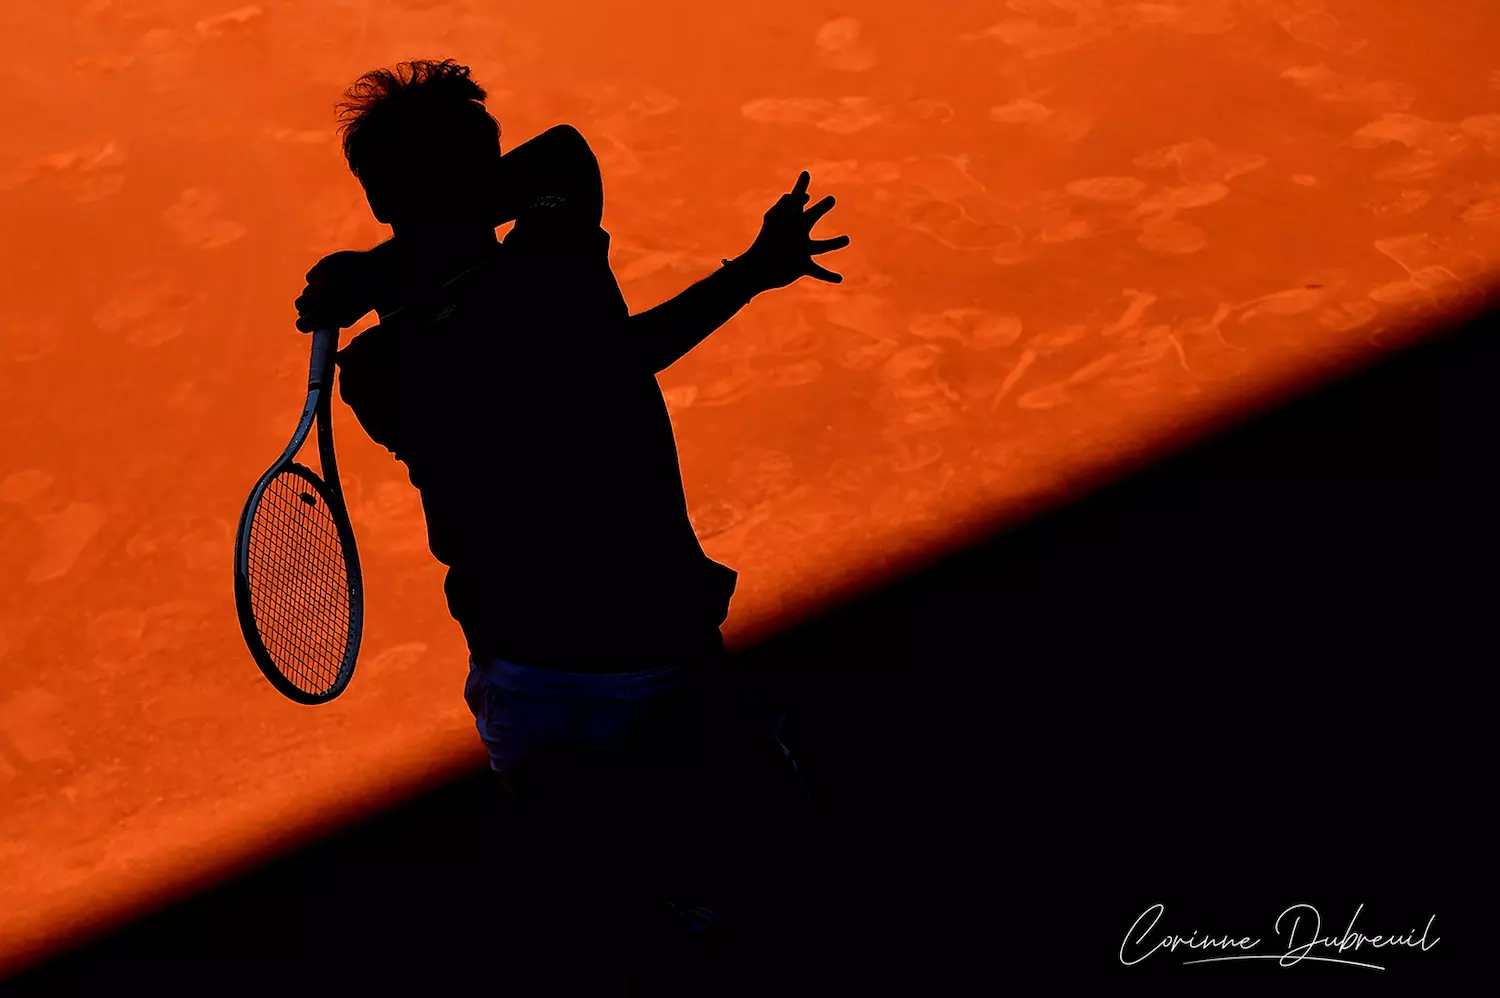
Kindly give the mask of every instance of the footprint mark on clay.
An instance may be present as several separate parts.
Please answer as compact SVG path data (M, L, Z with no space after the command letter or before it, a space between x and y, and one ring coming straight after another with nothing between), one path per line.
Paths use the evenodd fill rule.
M824 97L767 97L748 101L741 106L741 114L746 120L770 124L811 126L835 134L852 134L874 126L951 121L956 115L955 109L947 102L926 98L909 100L897 103L882 103L867 97L828 98Z
M1144 169L1176 169L1181 182L1186 185L1202 185L1223 184L1234 178L1259 170L1269 162L1269 158L1261 154L1229 152L1207 138L1198 138L1181 143L1149 151L1136 157L1133 164Z
M881 160L861 162L853 159L839 160L824 160L811 163L807 168L812 176L824 183L889 183L899 180L903 174L896 162ZM763 212L762 192L755 192L755 203Z
M1093 129L1093 119L1088 113L1072 109L1056 110L1030 97L1024 97L990 108L989 115L991 120L1003 125L1024 126L1032 133L1044 139L1066 142L1075 142L1081 140Z
M0 701L0 734L24 762L32 763L67 759L72 756L71 745L66 730L69 711L67 702L55 693L39 686L30 686L14 691Z
M979 349L992 349L1010 346L1018 340L1023 330L1022 319L1009 313L994 313L984 309L970 307L948 308L939 313L919 313L913 317L908 327L913 334L928 340L948 339Z
M266 13L262 6L252 4L242 6L218 15L199 20L195 25L196 32L201 36L207 38L215 38L222 37L259 21Z
M365 678L375 675L404 672L421 662L428 652L429 646L422 642L406 642L386 649L375 656L364 666Z
M862 26L858 19L850 17L833 19L821 26L815 36L815 42L819 48L821 61L831 68L847 72L859 72L872 68L878 61L873 46L861 38Z
M1440 243L1425 232L1378 240L1373 243L1375 249L1401 266L1408 273L1406 278L1385 284L1369 292L1369 298L1378 302L1398 304L1432 300L1439 289L1447 285L1462 285L1472 274L1473 268L1460 266L1460 254L1482 264L1483 259L1471 251L1454 248L1451 244ZM1455 268L1466 272L1462 278Z
M183 191L176 203L163 212L163 217L186 244L205 250L220 248L241 238L247 231L241 223L219 216L222 198L214 192L190 187Z
M767 97L746 102L741 109L742 116L750 121L769 124L796 125L807 125L838 134L849 134L885 122L886 115L873 100L863 97L848 97L835 99L818 97L792 98Z
M1132 16L1136 23L1147 25L1157 25L1192 35L1207 35L1225 33L1237 25L1235 0L1190 0L1184 4L1171 4L1160 2L1137 3L1131 8L1127 8L1126 16Z
M1166 188L1139 202L1125 217L1133 219L1154 218L1167 222L1177 211L1207 206L1222 200L1230 194L1229 188L1224 183L1209 183Z
M26 572L26 580L32 583L42 583L62 577L72 569L88 544L98 532L105 519L103 510L95 504L87 502L73 502L59 513L35 516L41 527L43 551Z
M1388 113L1356 130L1353 143L1356 148L1371 149L1386 143L1394 143L1436 156L1445 157L1464 151L1470 140L1461 127L1406 113Z
M1411 105L1415 99L1415 91L1409 85L1395 81L1369 81L1355 77L1347 77L1331 69L1324 63L1314 65L1293 67L1282 72L1279 77L1292 83L1317 100L1339 103L1362 103L1377 107L1403 110Z
M157 346L181 335L186 329L185 311L198 299L182 291L172 273L139 272L128 279L124 287L97 307L92 316L95 327L106 333L120 335L130 345L149 347Z
M974 218L964 207L949 201L925 200L897 212L894 219L903 227L929 236L948 248L963 251L1005 247L1015 244L1023 235L1011 224L984 221Z
M1118 318L1100 330L1100 336L1111 337L1137 328L1146 313L1158 300L1157 295L1128 288L1121 291L1129 301Z
M1460 122L1459 127L1464 134L1481 142L1489 155L1500 156L1500 114L1483 114L1469 117Z
M0 502L24 506L50 488L55 481L55 477L50 473L41 469L26 469L12 473L0 480Z
M885 296L870 294L842 294L824 301L824 315L835 325L859 334L865 339L859 346L844 350L843 360L845 366L861 367L878 358L888 356L896 347L898 339L891 327L890 302Z
M1376 173L1379 180L1412 182L1429 178L1452 159L1468 150L1475 140L1484 141L1485 124L1468 119L1472 135L1464 126L1435 121L1407 113L1390 113L1358 129L1352 137L1351 144L1355 149L1372 150L1390 144L1403 145L1408 151L1407 155Z
M117 140L108 140L96 145L90 145L37 156L25 162L8 176L0 179L0 190L6 190L55 177L60 185L79 203L92 203L119 192L124 187L124 174L119 170L127 158L124 144Z
M913 440L909 439L900 441L887 458L887 466L894 472L905 473L922 469L935 463L944 455L943 447L935 440L923 438Z
M40 317L18 316L11 319L5 331L4 340L6 354L0 354L14 361L25 362L38 360L54 354L63 342L63 324L51 316Z
M937 394L951 394L936 372L941 358L941 351L931 344L920 344L902 350L888 359L882 367L881 376L886 388L898 399L918 399Z
M1495 225L1500 223L1500 198L1494 198L1472 204L1461 213L1460 218L1464 223Z
M743 523L746 517L743 510L726 502L719 501L695 506L690 509L690 520L699 539L705 540L726 532Z
M1433 196L1432 192L1419 189L1406 189L1395 195L1369 206L1374 215L1386 217L1400 217L1412 214L1431 202Z
M1335 331L1345 332L1367 324L1375 319L1379 314L1379 307L1368 301L1342 303L1319 311L1317 318L1320 324Z
M1245 309L1237 320L1242 324L1265 315L1284 317L1299 315L1316 310L1326 298L1325 289L1320 286L1304 286L1271 293L1241 304L1239 307Z
M1163 255L1188 255L1202 250L1208 243L1207 233L1201 228L1190 223L1174 220L1167 220L1149 224L1137 238L1138 244L1151 252Z
M988 189L970 173L970 158L967 154L953 155L932 154L905 157L896 167L900 179L921 189L935 199L949 202L985 194Z
M1120 357L1117 352L1108 352L1070 374L1067 378L1028 392L1017 399L1017 406L1026 409L1047 409L1066 404L1072 400L1071 389L1096 379L1114 368Z
M1365 47L1367 40L1354 38L1344 27L1339 19L1324 9L1314 8L1297 11L1290 11L1277 18L1279 24L1294 40L1341 55L1350 55Z
M1375 240L1372 245L1376 250L1399 264L1411 275L1428 268L1446 268L1455 262L1455 252L1451 247L1438 242L1426 232Z
M989 115L992 121L1004 124L1034 124L1047 121L1056 114L1054 110L1043 104L1034 100L1023 98L990 108Z
M616 278L622 284L627 284L650 276L679 263L688 255L684 252L678 251L655 250L642 252L635 259L616 270Z
M693 384L685 384L662 389L663 398L670 410L682 410L691 407L697 398L699 389Z
M823 376L823 364L815 358L790 364L775 370L770 377L770 384L783 388L800 386L817 382Z
M1080 141L1093 130L1094 119L1087 113L1071 109L1065 109L1035 127L1035 131L1044 138L1069 143Z
M1076 49L1108 35L1112 28L1095 4L1058 3L1055 7L1062 8L1072 15L1072 24L1054 25L1032 17L1012 17L994 24L980 31L961 35L960 41L993 40L1014 50L1027 59L1059 54ZM1047 9L1043 15L1050 22L1055 21L1056 10ZM1011 9L1019 9L1012 2Z
M1007 374L990 405L992 409L998 409L1000 405L1037 359L1039 355L1038 350L1029 349L1022 352L1015 365Z
M742 367L725 376L711 380L702 386L694 398L694 404L700 406L723 406L737 402L746 397L760 384L761 378L754 370Z
M1371 300L1386 304L1408 304L1437 301L1439 288L1458 283L1451 271L1441 267L1423 268L1404 280L1390 282L1372 290L1367 294Z
M1145 190L1147 186L1144 182L1136 178L1127 176L1104 176L1080 179L1068 183L1064 189L1070 194L1085 200L1109 203L1128 203L1137 199Z

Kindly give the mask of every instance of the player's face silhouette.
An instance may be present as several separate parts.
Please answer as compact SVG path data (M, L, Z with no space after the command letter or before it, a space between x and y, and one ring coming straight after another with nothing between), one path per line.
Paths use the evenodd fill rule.
M397 233L434 234L494 227L501 149L498 140L480 138L434 127L392 140L359 176L376 219L392 226Z

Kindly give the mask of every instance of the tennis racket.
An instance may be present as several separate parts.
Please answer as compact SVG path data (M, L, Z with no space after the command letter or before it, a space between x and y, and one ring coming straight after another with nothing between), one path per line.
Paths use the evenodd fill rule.
M341 694L351 679L360 644L363 606L361 576L354 536L338 478L330 417L330 404L339 329L319 329L313 332L307 399L291 441L275 463L257 481L244 505L236 536L234 562L236 607L243 635L254 660L273 687L293 701L304 704L326 703ZM321 477L295 460L316 419Z

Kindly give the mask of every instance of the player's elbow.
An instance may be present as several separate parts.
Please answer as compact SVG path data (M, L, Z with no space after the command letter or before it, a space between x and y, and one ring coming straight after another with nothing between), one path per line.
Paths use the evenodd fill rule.
M598 224L602 218L603 193L601 172L598 161L581 132L571 124L560 124L545 132L552 151L551 161L570 200L589 217L592 224Z
M568 124L560 124L547 130L544 135L549 154L548 158L555 168L585 176L589 175L598 176L599 166L597 159L587 141L577 128Z
M578 150L592 154L587 142L582 134L574 125L563 123L548 129L545 133L550 141L556 144L560 148L571 147Z

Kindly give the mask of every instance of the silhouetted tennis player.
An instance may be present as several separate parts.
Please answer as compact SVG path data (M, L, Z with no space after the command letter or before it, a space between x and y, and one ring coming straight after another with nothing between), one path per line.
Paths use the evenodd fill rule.
M672 428L656 377L760 293L808 276L835 283L842 279L811 258L849 244L847 236L812 240L809 230L834 205L831 196L808 209L808 173L768 211L752 247L673 299L632 316L609 267L600 167L579 131L560 124L502 156L497 123L482 103L485 93L457 63L417 61L363 75L340 105L344 153L378 220L392 227L394 238L371 251L335 253L316 264L297 303L304 332L324 323L347 328L373 308L382 320L339 352L340 392L370 436L404 462L422 498L432 553L449 568L444 591L472 652L465 695L495 770L518 801L563 809L596 841L615 842L649 816L658 821L644 837L674 852L713 835L702 826L661 825L662 814L683 821L681 804L723 799L766 802L800 791L800 781L768 718L750 701L725 664L721 630L738 575L705 555L689 521ZM494 229L514 219L514 228L501 243Z

